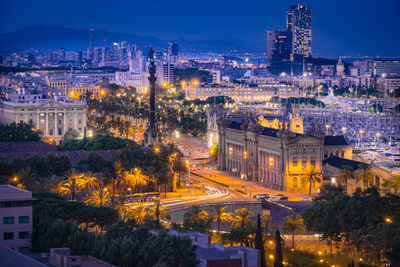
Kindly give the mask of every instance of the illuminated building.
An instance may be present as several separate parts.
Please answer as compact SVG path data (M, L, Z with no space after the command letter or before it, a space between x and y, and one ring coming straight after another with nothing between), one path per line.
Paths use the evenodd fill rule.
M7 94L6 99L0 102L0 123L9 124L13 122L17 123L22 122L33 125L34 128L42 132L44 138L53 138L56 142L62 139L68 129L74 129L82 136L84 135L86 124L86 107L87 105L85 101L74 100L69 97L63 96L56 96L49 98L45 98L41 95L35 94Z
M287 30L292 31L292 53L296 55L303 55L307 57L311 56L312 52L312 15L311 10L304 5L300 4L296 6L291 6L287 14Z
M219 150L218 159L219 169L228 171L235 174L240 175L245 174L249 180L261 183L265 186L274 189L296 192L308 192L310 185L303 182L312 170L322 179L322 164L323 156L326 151L330 151L337 150L339 155L347 156L351 157L352 147L344 136L326 136L322 131L315 129L303 134L292 132L287 124L279 123L279 129L262 127L254 117L245 115L240 118L236 114L235 117L227 117L222 116L218 121L218 139ZM317 188L322 187L322 181L312 184L312 192L316 192Z

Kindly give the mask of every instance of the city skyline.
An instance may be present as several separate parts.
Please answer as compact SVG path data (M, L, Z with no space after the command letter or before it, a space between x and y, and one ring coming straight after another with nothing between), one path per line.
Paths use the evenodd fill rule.
M32 4L27 1L20 2L16 4L9 1L3 3L4 16L0 19L0 32L5 33L30 25L57 25L79 29L92 28L116 32L136 33L142 35L149 35L166 40L172 40L183 38L190 40L229 40L250 50L264 52L266 47L266 31L270 29L286 29L286 13L291 5L298 2L288 1L262 3L254 0L249 2L245 5L238 1L230 1L204 2L199 6L178 1L168 4L157 1L149 8L145 3L137 3L119 2L111 6L107 5L103 2L97 2L88 1L78 4L73 1L58 3L44 2ZM398 56L396 49L400 29L390 21L395 21L395 12L400 7L400 3L396 1L386 1L385 5L371 1L354 1L347 3L340 1L328 4L317 1L309 0L303 2L313 11L313 55L318 56L360 55L365 56ZM72 11L79 20L72 20L70 15ZM61 6L65 13L56 12Z

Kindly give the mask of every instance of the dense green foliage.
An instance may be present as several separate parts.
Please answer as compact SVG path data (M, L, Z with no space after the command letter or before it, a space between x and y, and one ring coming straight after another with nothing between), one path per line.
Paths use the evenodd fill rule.
M14 122L8 125L6 124L0 124L0 142L10 142L31 141L39 141L40 139L40 132L38 131L33 131L31 125L24 123L16 123Z
M118 266L196 266L195 248L189 238L181 238L160 233L156 235L151 234L145 229L137 228L136 223L118 221L118 213L110 208L99 208L88 206L75 202L68 202L53 195L34 195L39 199L34 205L34 230L32 236L32 246L35 251L47 251L53 247L69 247L74 255L88 254ZM106 226L109 230L105 235L99 235L86 231L87 226L92 227L96 225L102 227ZM79 223L85 225L83 231L78 227Z
M372 264L381 264L391 260L393 264L400 264L397 258L389 256L393 254L393 247L399 246L400 240L400 196L392 195L380 196L378 189L373 187L363 190L357 189L354 194L350 196L344 193L342 188L327 186L322 189L320 195L313 200L313 207L304 211L303 216L305 224L308 229L321 234L323 239L333 243L336 247L345 249L352 253L356 258L361 257Z
M264 243L262 231L260 214L258 214L257 222L257 226L255 236L255 248L259 250L260 256L260 266L262 267L266 267L266 261L265 256Z
M95 130L95 134L108 135L115 132L122 137L134 136L134 133L144 131L145 126L145 121L148 116L148 96L129 97L125 96L116 97L112 95L108 95L101 100L93 99L88 100L89 111L94 111L95 116L89 116L88 126ZM157 102L157 119L159 120L162 131L168 134L173 134L176 129L183 133L191 133L195 136L206 133L206 114L204 108L206 101L181 101L178 94L173 96L169 95L159 94L158 97L162 100Z
M283 267L283 262L282 245L282 238L279 229L276 231L275 238L275 252L274 263L274 267Z
M102 228L106 226L110 226L118 221L119 215L117 211L109 207L98 207L88 206L80 202L74 202L68 201L61 197L50 193L44 193L40 194L33 194L36 199L33 206L34 220L34 229L40 231L32 234L32 242L34 249L39 250L47 249L41 246L39 242L46 242L40 232L43 228L39 227L40 223L48 224L57 219L61 219L63 221L70 221L77 225L83 224L87 227L92 227L97 226Z
M209 71L200 70L197 68L192 68L176 69L178 68L174 69L174 74L178 83L182 81L190 82L194 80L198 80L200 82L210 82L212 81L212 77Z
M87 138L79 140L74 139L72 140L68 140L64 142L59 146L59 150L65 151L80 150L114 150L124 148L133 143L132 141L125 139L118 138L110 136L104 136L98 135L91 138Z
M0 181L3 183L7 182L9 178L13 175L17 174L24 169L30 169L32 174L33 174L39 178L42 177L48 177L52 175L63 176L71 167L70 159L66 156L56 156L52 154L48 154L47 156L41 157L37 155L24 159L19 158L15 158L11 163L0 161Z

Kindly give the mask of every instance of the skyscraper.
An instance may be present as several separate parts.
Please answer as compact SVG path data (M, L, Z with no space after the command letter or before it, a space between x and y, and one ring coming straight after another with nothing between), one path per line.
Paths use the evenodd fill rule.
M60 53L59 51L60 55L60 59L61 61L65 61L66 59L66 49L64 48L60 48Z
M268 64L270 64L275 51L276 33L275 31L267 31L267 56Z
M91 59L92 60L94 56L94 29L90 29L89 32L90 41L89 44L88 59Z
M292 31L292 53L296 55L302 55L307 57L311 56L312 52L312 15L311 10L304 5L300 4L296 6L291 6L287 14L287 30Z
M173 63L177 62L179 53L178 50L178 43L176 42L171 43L171 42L167 44L167 59L166 57L167 63Z
M171 55L178 57L179 53L178 47L178 43L176 42L172 42L174 43L168 43L167 48L167 52L170 56Z

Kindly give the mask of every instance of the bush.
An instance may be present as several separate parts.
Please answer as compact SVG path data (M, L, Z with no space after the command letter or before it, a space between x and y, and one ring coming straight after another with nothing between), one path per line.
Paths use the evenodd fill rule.
M97 135L96 137L79 140L73 139L75 140L68 140L59 145L58 149L62 151L85 150L114 150L121 149L135 143L127 139L123 139L109 136L105 136Z

